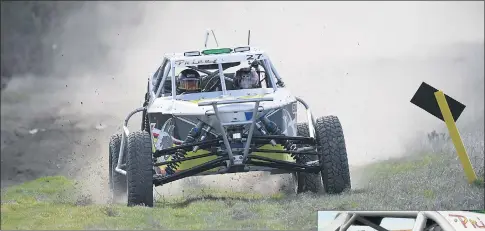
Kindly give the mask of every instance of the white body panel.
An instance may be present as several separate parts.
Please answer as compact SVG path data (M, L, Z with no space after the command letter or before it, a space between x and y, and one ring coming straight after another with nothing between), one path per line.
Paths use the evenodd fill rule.
M148 109L148 113L156 113L171 114L175 116L194 115L206 115L207 112L213 112L212 106L198 106L197 102L208 102L232 99L255 98L270 97L274 99L273 101L265 102L261 102L260 105L265 110L275 109L296 101L296 99L287 89L281 88L274 92L273 89L260 89L240 90L228 91L228 95L224 97L206 98L206 93L191 94L189 98L177 100L173 100L172 97L164 97L155 99ZM254 107L254 103L242 103L238 104L222 105L218 106L221 113L234 112L236 111L243 112L251 111Z
M251 51L233 53L225 54L207 55L197 56L190 56L188 57L181 53L166 54L167 57L174 61L175 66L179 67L183 67L187 66L205 64L227 63L234 62L240 62L256 60L262 60L268 58L264 51L254 47L251 47Z

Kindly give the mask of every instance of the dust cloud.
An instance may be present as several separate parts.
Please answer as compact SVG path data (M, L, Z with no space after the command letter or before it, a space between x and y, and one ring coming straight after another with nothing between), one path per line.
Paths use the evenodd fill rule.
M203 28L214 28L221 46L229 46L233 44L244 44L247 40L247 30L251 29L252 45L261 47L267 51L291 90L310 104L316 117L334 113L340 117L344 127L351 163L356 164L370 159L398 155L404 152L405 140L414 137L416 132L426 132L444 125L408 102L423 80L442 90L468 106L462 118L472 118L477 115L483 115L483 3L479 2L283 2L170 2L151 4L145 14L145 23L137 29L151 35L149 39L143 38L143 50L187 50L199 48L203 42ZM159 52L140 52L145 58L154 53L154 61L159 57ZM159 34L153 28L154 21L159 29Z
M423 80L468 106L457 125L477 129L476 121L481 121L480 128L483 134L483 98L484 72L483 68L484 18L484 2L189 2L89 2L70 16L58 32L54 48L63 52L56 59L55 73L64 73L61 78L43 79L51 85L50 98L45 100L51 104L61 100L63 106L57 111L62 118L76 118L83 133L78 143L70 145L72 152L86 155L68 171L87 182L86 186L92 191L106 192L107 148L110 135L118 131L125 115L141 105L146 88L146 79L153 74L165 53L199 49L203 46L205 29L210 28L214 30L220 46L243 45L247 43L247 31L251 29L251 45L265 49L289 88L311 106L315 117L332 114L339 116L343 126L351 165L359 165L390 157L406 155L406 146L420 133L443 129L445 125L408 102ZM140 118L135 116L129 128L138 130ZM230 185L242 180L231 180L229 176L218 176L218 181L227 180ZM166 185L164 190L177 190L181 185ZM107 127L101 130L93 128L100 124Z

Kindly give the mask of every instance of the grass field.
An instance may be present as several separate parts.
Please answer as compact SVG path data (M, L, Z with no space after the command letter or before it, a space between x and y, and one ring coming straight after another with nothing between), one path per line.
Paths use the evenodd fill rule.
M198 188L185 190L183 196L165 197L156 203L156 207L152 209L140 207L129 208L121 204L94 204L88 195L84 195L76 182L60 176L42 178L2 190L1 229L49 229L53 230L92 229L248 229L317 229L317 210L403 209L436 210L442 209L477 210L483 209L483 184L468 185L456 164L443 167L444 160L453 160L452 155L441 156L434 154L425 154L403 159L389 160L367 166L361 169L354 170L353 174L366 176L359 181L367 183L358 188L340 195L290 195L283 193L276 193L268 195L230 190ZM438 168L447 170L439 172Z
M288 227L294 227L307 226L315 220L316 215L309 211L304 217L295 217L296 224L291 220L286 223L274 219L274 217L285 216L290 208L288 204L284 203L287 198L282 194L276 194L268 196L247 193L207 190L189 191L185 193L195 196L165 198L164 200L157 202L155 210L141 207L129 208L123 205L98 205L92 204L89 198L78 193L75 187L75 183L63 177L46 177L30 182L9 188L2 196L2 229L142 229L203 229L218 228L239 229L243 228L260 229L284 229Z

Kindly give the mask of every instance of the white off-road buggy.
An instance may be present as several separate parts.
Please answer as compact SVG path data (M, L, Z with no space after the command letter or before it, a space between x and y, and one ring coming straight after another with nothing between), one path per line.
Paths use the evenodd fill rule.
M314 119L308 105L301 99L292 95L284 85L281 77L264 51L248 45L241 47L208 49L177 54L167 54L155 74L149 79L144 105L129 114L123 124L124 131L111 137L109 146L110 186L115 200L128 195L128 206L139 205L153 207L153 185L158 186L187 177L194 176L255 171L268 171L274 174L291 173L293 177L297 193L310 191L315 192L340 193L351 187L347 155L343 131L337 116L327 116ZM195 92L180 91L181 79L178 73L186 69L194 70L201 75L198 82L192 83L199 90ZM241 78L238 74L238 70L245 69L257 76L257 82L250 87L241 88ZM131 116L139 112L143 113L140 131L129 132L127 125ZM297 106L298 102L306 108L308 123L297 123Z

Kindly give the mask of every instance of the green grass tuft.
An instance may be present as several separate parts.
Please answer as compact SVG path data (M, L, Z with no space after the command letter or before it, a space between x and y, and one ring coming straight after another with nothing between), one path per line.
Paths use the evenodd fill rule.
M424 192L424 197L428 199L435 199L436 197L436 195L434 191L430 189L426 190Z
M472 184L479 187L485 187L484 179L482 178L476 178L478 179L474 180Z
M430 164L439 157L436 155L432 155L423 153L415 158L407 161L402 161L401 159L389 160L369 165L366 169L369 171L369 175L376 176L388 176L397 175L408 172L427 167Z

